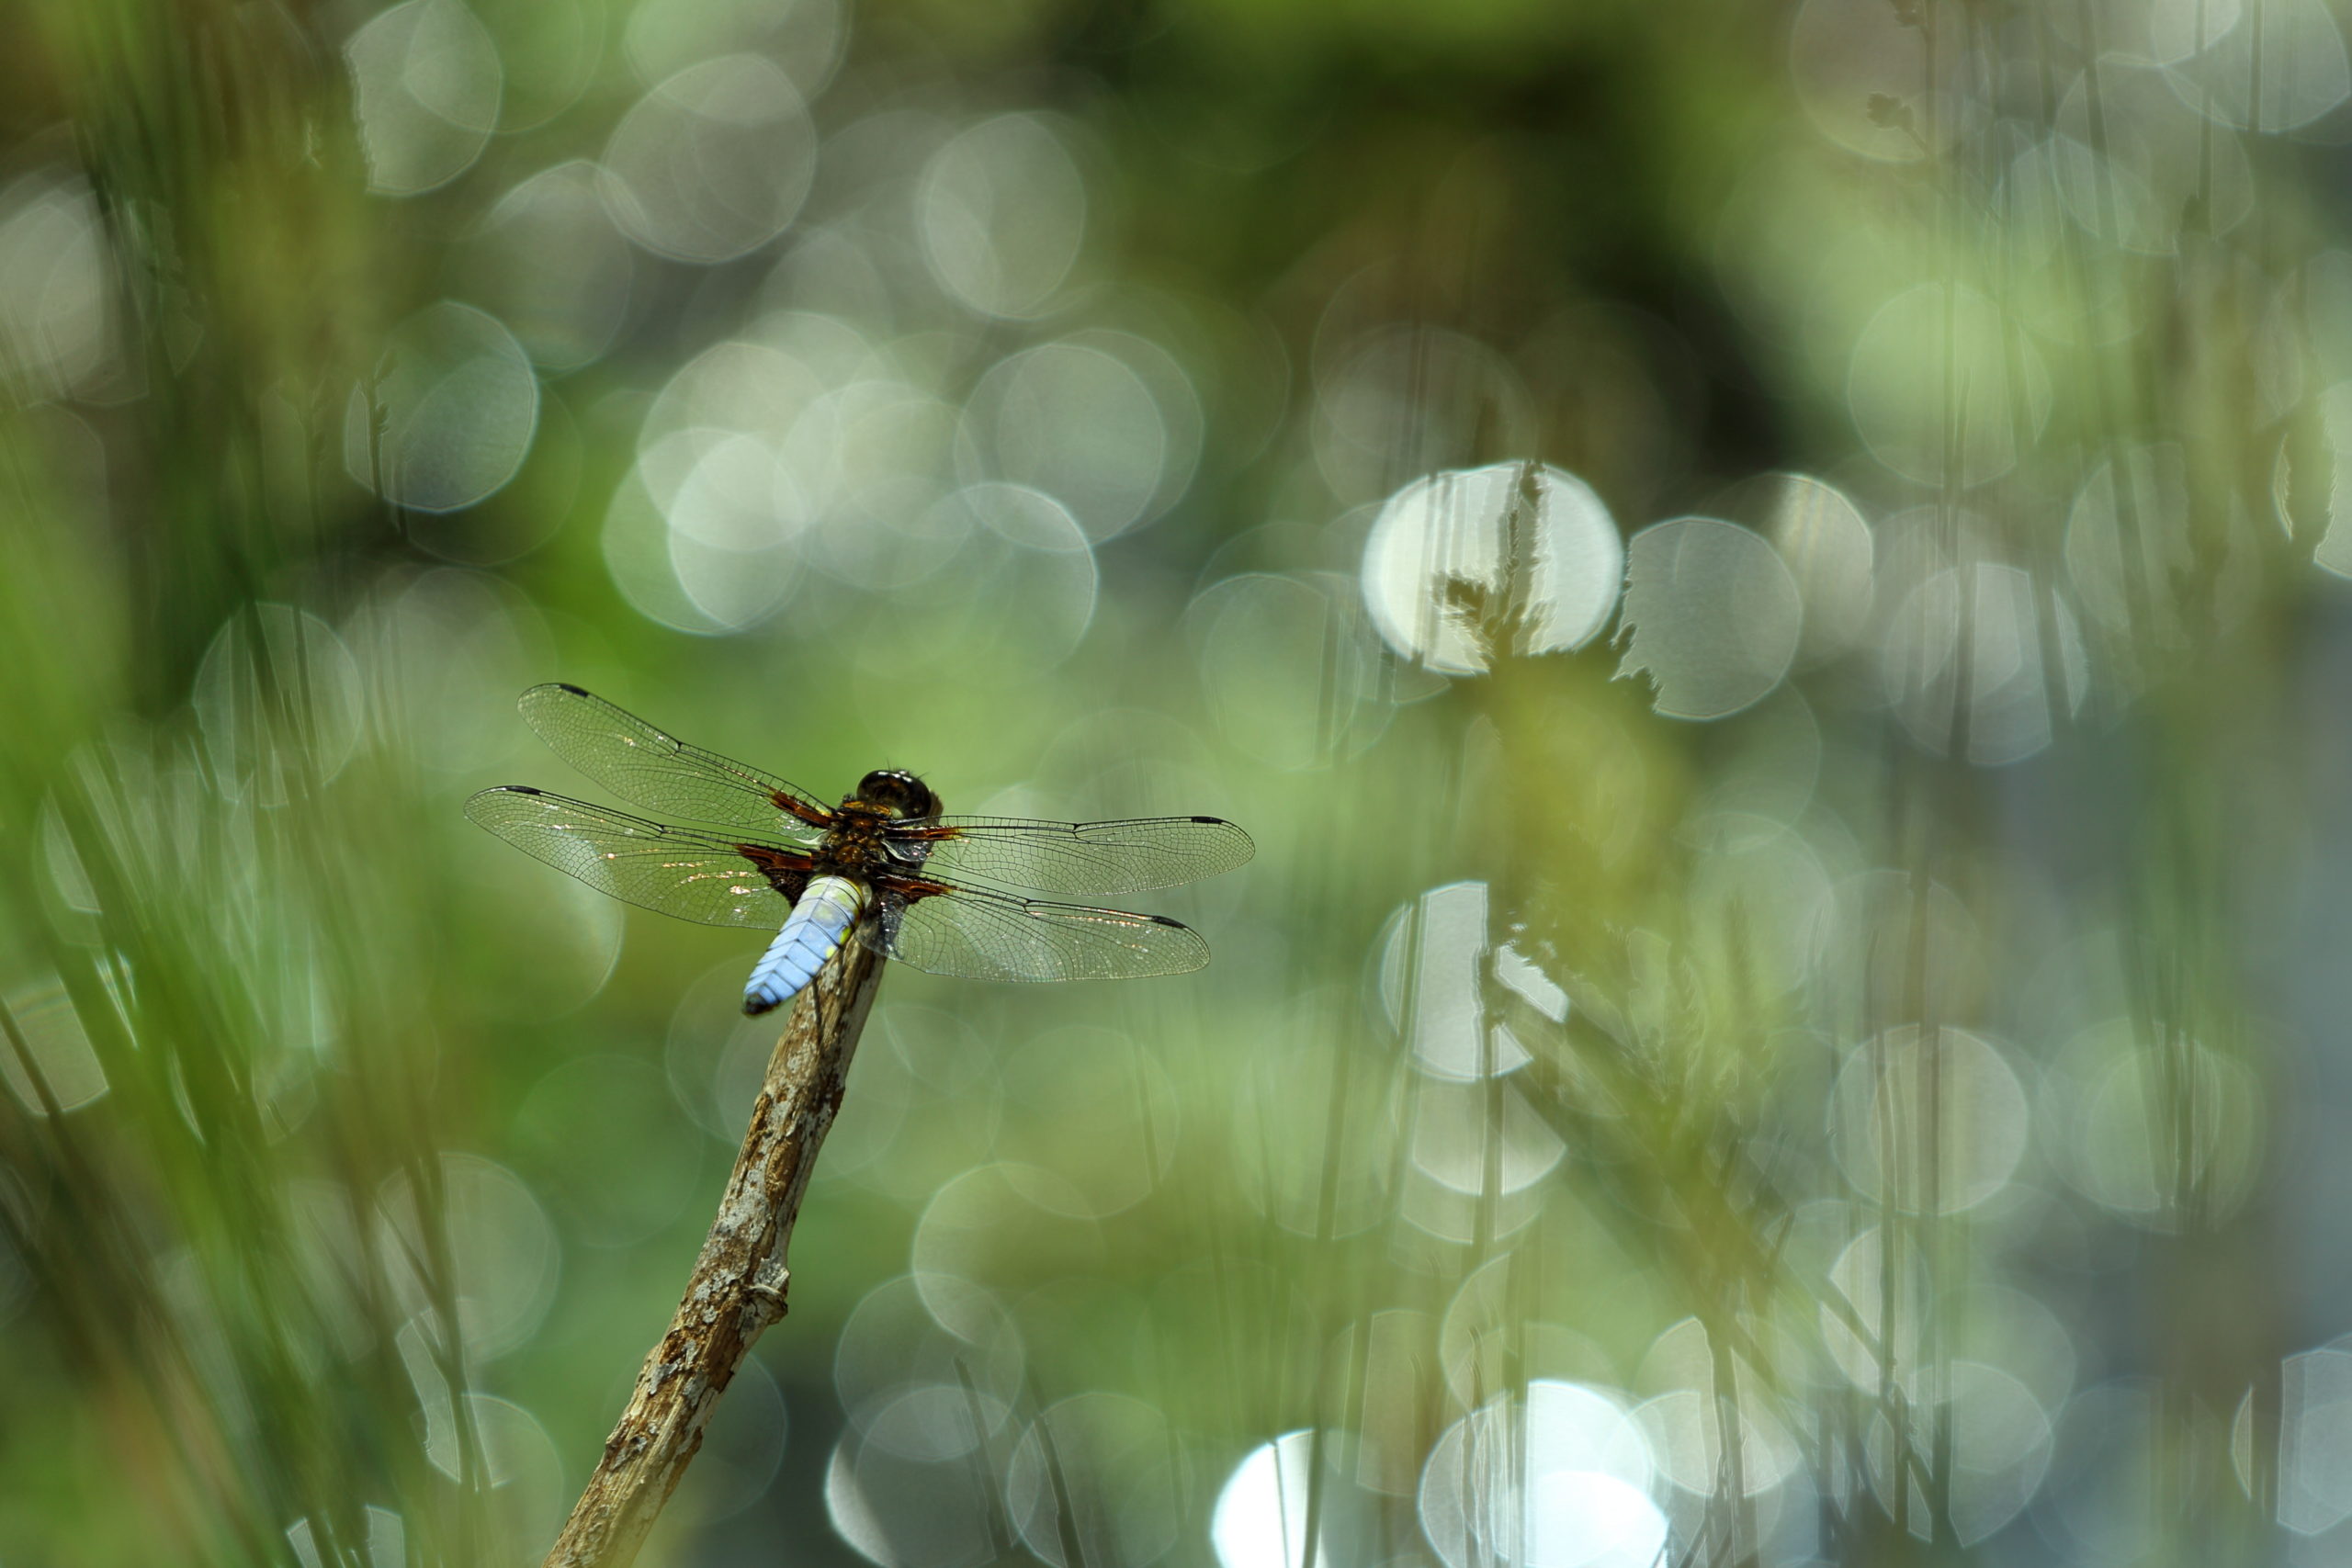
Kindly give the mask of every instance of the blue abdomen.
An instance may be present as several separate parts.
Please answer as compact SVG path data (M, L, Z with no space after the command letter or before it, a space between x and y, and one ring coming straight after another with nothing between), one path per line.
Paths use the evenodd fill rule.
M751 974L745 994L744 1013L756 1016L782 1005L808 985L841 945L865 906L865 889L839 876L822 875L811 879L778 934Z

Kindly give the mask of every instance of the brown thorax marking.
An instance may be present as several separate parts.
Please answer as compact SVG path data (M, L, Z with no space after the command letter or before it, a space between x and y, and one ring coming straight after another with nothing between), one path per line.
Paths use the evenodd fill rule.
M842 802L828 832L811 852L816 872L864 879L876 872L890 870L896 861L888 847L883 829L897 818L889 809L851 796Z

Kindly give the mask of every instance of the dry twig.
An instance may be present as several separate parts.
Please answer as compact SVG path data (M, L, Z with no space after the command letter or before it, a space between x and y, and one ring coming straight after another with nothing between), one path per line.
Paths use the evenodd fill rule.
M668 1331L642 1368L630 1401L605 1446L603 1458L545 1562L545 1568L628 1568L695 1452L716 1403L760 1334L786 1313L786 1247L820 1145L839 1109L846 1074L879 978L881 961L852 941L795 1000L753 1110L751 1125L716 1217Z

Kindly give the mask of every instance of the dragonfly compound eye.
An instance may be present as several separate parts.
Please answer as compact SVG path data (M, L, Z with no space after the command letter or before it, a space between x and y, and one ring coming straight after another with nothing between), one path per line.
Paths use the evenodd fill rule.
M893 809L900 818L914 818L937 815L941 806L932 790L913 774L902 770L892 769L871 772L862 780L857 793L860 799Z

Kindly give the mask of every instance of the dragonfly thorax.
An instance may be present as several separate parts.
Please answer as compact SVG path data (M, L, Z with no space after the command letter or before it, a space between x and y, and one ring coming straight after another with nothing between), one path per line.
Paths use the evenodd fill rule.
M876 872L908 870L910 861L922 858L893 843L889 831L892 823L938 816L944 807L935 794L913 774L900 770L878 770L865 776L855 793L845 798L833 815L831 824L811 852L816 870L854 878L870 878Z
M831 824L809 852L812 869L823 874L869 882L876 873L909 870L907 851L892 842L889 826L901 818L897 807L852 795L833 815Z

